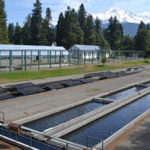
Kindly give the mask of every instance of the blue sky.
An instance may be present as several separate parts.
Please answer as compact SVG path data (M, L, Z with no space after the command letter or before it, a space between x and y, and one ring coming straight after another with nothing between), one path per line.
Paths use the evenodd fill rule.
M141 13L146 11L150 11L150 0L41 0L41 1L43 8L43 17L44 15L45 9L48 7L50 7L52 11L53 23L56 24L58 17L58 16L61 11L63 12L66 10L67 6L71 6L71 7L76 9L77 10L80 4L83 3L84 3L85 6L87 11L88 12L92 14L102 13L103 12L110 8L118 8L128 10L136 14ZM32 13L33 5L33 3L37 0L5 0L6 6L7 15L8 19L8 22L12 22L14 23L18 22L22 25L25 20L26 16L30 13Z

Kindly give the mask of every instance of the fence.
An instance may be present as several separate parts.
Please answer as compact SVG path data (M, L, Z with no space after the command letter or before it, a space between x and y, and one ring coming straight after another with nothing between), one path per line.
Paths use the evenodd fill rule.
M0 134L7 137L22 143L32 147L35 148L42 150L61 150L63 149L56 146L52 145L42 142L39 141L32 138L30 138L26 136L14 134L8 130L4 129L1 125L0 128Z
M60 67L65 66L71 66L89 64L100 64L103 57L107 57L108 62L125 61L130 60L134 60L143 59L145 54L143 51L115 51L87 51L80 51L72 52L74 51L69 52L61 50L37 50L39 51L31 50L23 50L25 51L18 50L14 51L10 50L0 50L0 71L10 71L25 70L32 70L44 68Z
M24 145L22 146L22 144L28 145L31 149L34 148L41 150L68 150L68 147L72 146L77 148L78 149L82 149L93 150L94 148L89 145L89 143L87 144L87 148L86 148L83 146L78 145L78 144L67 141L59 138L54 137L51 139L53 139L59 142L64 143L65 146L61 147L56 146L51 144L48 144L48 140L47 139L47 143L37 140L32 138L32 134L30 137L22 135L18 135L13 133L9 130L6 129L2 126L0 126L0 135L2 135L8 138L12 139L18 142L20 142L20 148L21 147L22 147L26 148L25 147ZM101 140L90 137L88 137L88 139L92 139L93 141L93 139L99 142ZM103 150L103 141L102 143L102 148L96 148L96 150ZM16 144L16 142L15 143L14 145L19 145L19 144ZM45 135L39 134L37 135L41 135L43 136ZM13 143L12 141L11 144ZM32 132L34 132L33 130Z
M23 147L28 148L26 147L28 146L32 148L30 149L35 148L41 150L66 150L71 146L76 147L78 149L86 149L84 146L74 143L68 141L55 137L50 137L46 136L42 133L35 130L30 129L23 126L16 126L18 124L14 124L12 123L8 124L5 120L5 114L4 112L0 112L0 120L2 124L0 124L0 135L2 135L6 137L14 140L14 142L10 142L11 144L14 143L14 145L18 145L22 148ZM49 143L51 139L56 140L58 142L64 143L64 146L60 147L55 145L49 144ZM38 140L35 138L33 138L35 135L41 139L45 140L44 141ZM92 148L91 147L87 145L87 149L88 149ZM16 141L20 143L21 144L16 144L15 140ZM20 131L18 133L18 127L20 128ZM102 149L97 149L100 150L104 150ZM95 139L99 141L101 140ZM7 142L9 143L8 139ZM0 139L2 138L3 139L1 136ZM89 138L91 138L90 136ZM24 143L25 145L23 145ZM27 146L25 146L26 144Z

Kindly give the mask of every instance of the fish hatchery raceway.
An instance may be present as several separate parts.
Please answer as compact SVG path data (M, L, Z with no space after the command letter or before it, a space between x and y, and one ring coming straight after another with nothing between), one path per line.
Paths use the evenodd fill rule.
M144 81L150 80L150 66L146 66L143 70L138 72L134 74L127 75L114 78L110 78L103 80L97 80L94 82L79 85L60 89L56 90L47 91L31 95L21 96L16 97L0 101L0 111L5 112L5 120L9 122L18 122L27 118L31 118L30 122L32 117L46 112L56 110L65 106L84 101L85 99L89 99L101 94L108 93L114 90L123 88L129 85L138 83ZM114 140L105 147L106 150L134 150L132 149L141 150L150 150L150 142L147 142L150 137L150 113L149 113L140 120L140 121L124 132ZM29 81L34 84L40 84L42 88L43 83L58 81L72 79L82 78L85 76L83 74L79 75L76 75L46 79ZM0 85L2 87L10 87L11 84L7 85ZM142 147L142 143L145 146L147 147ZM126 69L121 69L124 70ZM116 70L119 71L121 70Z

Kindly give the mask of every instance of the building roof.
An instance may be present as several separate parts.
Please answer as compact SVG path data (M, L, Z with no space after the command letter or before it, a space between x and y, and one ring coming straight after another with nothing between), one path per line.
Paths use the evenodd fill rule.
M58 51L63 50L63 51L67 50L63 47L57 46L38 46L24 45L12 45L4 44L0 44L0 50L15 50L13 51L18 50L20 51L21 49L21 51L26 50L35 50L35 51L39 50L43 51L50 50L60 50Z
M100 50L100 47L99 46L89 45L75 45L72 47L75 47L80 50L87 51L96 51Z

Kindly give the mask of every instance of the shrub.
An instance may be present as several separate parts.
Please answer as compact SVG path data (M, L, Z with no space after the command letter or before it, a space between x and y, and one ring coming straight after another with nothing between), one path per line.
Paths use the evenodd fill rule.
M103 63L103 67L107 61L107 58L105 57L103 57L101 61Z
M144 63L150 64L148 63L150 63L150 61L147 57L147 59L144 59Z

